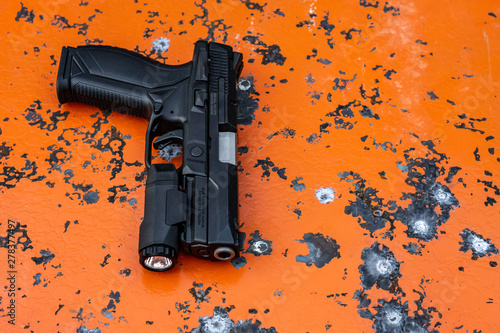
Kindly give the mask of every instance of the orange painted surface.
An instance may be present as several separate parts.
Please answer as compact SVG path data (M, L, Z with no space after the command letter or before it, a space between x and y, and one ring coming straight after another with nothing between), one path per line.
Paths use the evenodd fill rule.
M1 281L0 332L226 332L222 329L208 330L205 323L218 321L251 333L250 324L266 332L346 332L419 332L497 332L500 322L499 226L500 162L498 97L500 82L499 51L500 9L491 1L347 1L197 1L52 1L1 2L0 6L2 97L0 121L0 277ZM55 86L61 47L100 43L143 52L157 59L151 48L160 37L169 38L170 46L161 56L169 65L190 61L194 42L200 38L226 43L244 55L243 81L250 81L252 88L242 93L240 102L253 103L239 127L239 179L240 221L246 234L245 265L207 262L180 254L180 264L167 274L145 271L138 262L137 244L144 203L144 138L148 121L79 104L58 105ZM248 242L257 229L273 250L260 256ZM19 226L13 240L18 244L9 263L7 235L8 225ZM334 191L333 202L321 203L315 193L323 187ZM9 271L15 271L15 296L9 296ZM15 325L9 324L9 303L15 301ZM229 319L213 315L215 307L227 308Z

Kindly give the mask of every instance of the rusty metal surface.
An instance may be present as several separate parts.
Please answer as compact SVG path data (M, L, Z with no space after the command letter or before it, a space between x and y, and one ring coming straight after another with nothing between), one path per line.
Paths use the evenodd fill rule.
M497 332L500 323L498 250L500 246L499 211L499 51L500 8L492 1L269 1L229 0L214 1L45 1L1 2L1 70L2 76L0 128L0 274L0 332ZM239 87L239 176L240 222L247 237L243 258L229 263L212 263L180 255L182 265L167 273L146 272L137 261L138 230L143 214L145 177L143 155L147 121L78 104L58 105L55 85L61 47L94 44L112 45L130 49L166 63L179 64L191 60L193 43L199 39L225 42L243 54L245 65Z

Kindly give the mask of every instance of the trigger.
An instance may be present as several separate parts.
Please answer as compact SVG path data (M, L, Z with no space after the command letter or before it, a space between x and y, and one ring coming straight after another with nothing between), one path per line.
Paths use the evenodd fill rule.
M174 143L182 145L183 137L183 131L182 129L178 129L176 130L170 131L163 135L155 139L153 143L153 147L158 150L160 150L169 145Z

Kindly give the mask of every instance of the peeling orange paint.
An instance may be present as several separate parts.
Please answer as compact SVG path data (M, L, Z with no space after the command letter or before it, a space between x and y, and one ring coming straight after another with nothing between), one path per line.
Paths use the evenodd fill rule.
M213 321L248 332L257 327L266 332L396 332L419 328L429 332L496 332L499 322L498 212L500 163L498 97L500 79L498 34L500 11L491 1L464 2L406 1L383 2L372 0L346 1L195 1L53 1L26 0L0 3L2 95L0 130L0 277L3 282L0 303L0 332L225 332L206 328ZM137 244L144 203L144 139L148 121L79 104L58 105L55 86L61 47L91 44L113 45L138 52L174 66L191 60L193 45L198 38L225 43L242 53L245 64L240 82L239 173L240 224L247 237L243 259L232 264L208 262L180 254L178 267L167 273L145 271L138 262ZM161 37L169 39L168 51L151 50ZM8 227L15 229L10 240L19 245L9 248ZM14 319L8 316L11 302L15 303ZM15 291L9 297L12 279Z

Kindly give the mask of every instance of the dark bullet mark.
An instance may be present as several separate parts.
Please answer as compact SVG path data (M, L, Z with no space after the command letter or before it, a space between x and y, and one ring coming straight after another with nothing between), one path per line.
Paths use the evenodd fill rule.
M80 326L77 330L76 333L102 333L102 331L100 329L96 328L92 329L88 329L84 326Z
M367 7L369 7L378 8L379 2L380 1L371 2L368 0L360 0L360 6Z
M397 74L397 71L390 69L392 70L388 70L384 75L384 77L388 78L386 79L392 80L391 75L393 74Z
M325 36L330 36L331 34L331 33L335 27L335 25L329 23L329 12L325 11L325 16L324 14L323 19L320 23L320 27L318 28L321 28L325 30Z
M33 10L30 11L29 12L27 7L24 7L23 3L21 1L21 8L17 13L16 18L15 16L15 21L19 22L21 20L19 19L24 19L25 22L29 23L33 23L34 17L35 19L35 13L34 15Z
M477 181L478 183L482 183L485 187L484 186L484 191L487 192L491 190L493 191L496 196L500 196L500 190L499 186L493 183L493 181L489 181L483 180L478 179ZM495 204L496 202L495 198L487 197L487 201L485 203L486 206L491 205L493 206L494 202ZM486 175L488 171L485 171L485 173Z
M265 255L270 255L272 252L272 241L262 238L262 234L260 234L259 230L256 230L256 231L250 234L251 239L248 240L249 247L248 248L245 252L246 253L250 253L256 256Z
M116 311L116 306L114 300L111 299L106 307L104 307L101 311L101 315L102 315L109 319L114 319L114 317L113 315Z
M320 92L319 95L316 91L312 92L310 92L312 91L308 92L308 96L311 96L312 99L319 100L321 96L324 93ZM314 105L315 104L314 101L310 102Z
M385 151L391 151L394 153L396 153L397 149L393 147L396 146L392 143L388 141L387 141L383 143L378 143L375 138L372 138L373 142L373 146L374 145L376 149L380 149L379 148Z
M450 213L453 207L459 207L459 202L451 192L448 187L430 179L430 174L422 175L414 169L414 165L410 165L409 176L407 183L416 187L417 192L414 194L404 194L403 198L407 197L412 199L412 203L405 209L399 208L395 217L409 228L405 231L409 237L416 238L427 242L437 237L437 227L446 222L450 217ZM410 177L416 177L416 181L409 181ZM424 178L427 182L427 184L421 182ZM426 167L431 169L432 171L432 165ZM436 213L438 207L439 206L439 213Z
M91 40L89 39L85 39L85 44L88 45L99 45L104 43L103 39L95 38Z
M342 33L340 34L345 35L345 39L346 41L351 39L353 38L352 34L353 32L357 32L360 37L361 35L361 30L355 29L356 28L351 28L347 31L344 30L340 32Z
M6 142L3 142L0 146L0 160L9 156L11 151L13 150L13 147L9 146L6 145Z
M394 299L388 302L383 300L379 300L380 305L373 308L378 312L373 316L374 320L373 327L377 333L386 332L402 332L406 331L408 332L405 328L408 317L408 307L406 301L404 305L399 303L398 300Z
M56 60L54 55L51 55L50 58L52 61L51 66L53 66L57 65L57 60Z
M297 24L296 25L297 28L300 28L306 26L309 28L312 28L310 27L315 25L314 17L315 19L317 16L317 14L313 13L309 13L309 16L310 18L311 19L302 21Z
M302 192L302 190L306 188L305 184L303 183L299 183L299 181L303 180L303 177L296 177L296 179L294 180L292 180L292 185L290 185L295 191L299 191Z
M294 138L296 134L296 132L294 129L284 128L268 136L267 139L270 140L274 137L280 134L285 138L290 138L288 137Z
M274 63L278 65L283 65L286 59L281 53L281 49L278 45L274 44L272 45L271 45L266 48L256 48L255 52L263 56L261 63L264 65L266 65L270 63Z
M248 147L244 146L240 147L238 147L238 152L240 156L244 154L248 153L249 150Z
M334 91L338 89L339 90L345 90L349 82L353 82L357 78L357 74L354 74L353 78L351 79L346 79L336 78L333 82L334 84L333 89Z
M110 264L106 261L112 256L109 254L108 253L105 257L103 262L99 264L102 266L100 267L103 267L107 265L108 264Z
M316 48L314 48L312 49L312 53L311 55L307 55L306 58L308 60L312 58L315 58L317 56L317 52L318 52Z
M84 193L83 200L88 204L92 204L97 203L99 199L99 195L97 191L90 191L85 194Z
M433 141L422 141L421 143L429 149L428 158L410 158L409 154L405 155L406 165L398 161L398 166L402 171L407 173L406 184L415 188L415 193L403 193L401 200L411 200L406 208L400 207L393 200L386 202L377 195L378 191L368 186L367 182L354 172L345 172L339 175L340 179L352 182L355 188L349 192L356 194L356 201L351 201L345 209L345 213L357 217L360 226L370 231L372 238L374 232L385 227L389 222L390 226L382 236L392 239L395 226L394 222L398 220L407 226L406 234L410 237L425 241L430 241L436 237L438 233L437 228L448 220L452 209L459 206L458 201L447 186L437 182L438 178L446 173L446 169L438 164L448 157L436 151ZM448 182L461 169L457 167L449 167ZM439 157L429 157L430 153ZM409 153L412 149L404 152Z
M249 1L251 0L240 0L240 2L244 4L248 9L253 10L257 10L261 12L264 12L264 7L268 4L266 3L263 5L259 5L261 4L254 2Z
M317 144L321 140L316 133L312 133L306 140L308 143L313 144Z
M346 206L344 211L346 215L351 215L358 218L358 222L361 227L368 230L372 234L376 231L385 227L388 222L391 224L391 231L393 228L394 215L398 208L395 201L391 200L386 203L383 198L378 197L378 190L368 186L367 181L362 178L359 174L351 172L344 172L338 175L341 179L354 184L355 189L349 192L356 195L356 201L349 200L349 206Z
M413 255L422 255L422 250L425 246L425 244L419 243L415 243L411 242L406 245L403 245L403 248L409 253Z
M283 11L282 12L280 8L279 8L275 10L274 13L281 16L285 17L285 13Z
M462 168L460 167L450 167L449 170L447 177L446 176L445 181L450 184L453 178Z
M114 292L111 290L110 294L106 296L110 298L110 300L107 306L101 310L101 314L107 318L112 319L115 317L113 315L116 311L116 307L115 302L120 304L120 292Z
M195 14L193 19L189 21L189 24L193 25L199 20L201 20L201 24L207 29L207 35L203 40L210 41L214 41L217 39L216 32L222 34L222 42L227 43L228 31L233 27L226 24L223 19L213 20L209 20L209 10L205 6L207 0L203 0L199 3L195 1L194 6L199 7L203 14L201 15ZM181 25L182 23L178 24Z
M393 6L391 6L386 2L383 9L384 13L391 12L393 16L397 16L400 15L400 9Z
M10 219L9 223L17 223L13 229L9 229L9 233L4 237L0 235L0 247L7 248L10 246L15 245L16 249L20 249L20 245L22 245L22 251L26 251L28 249L33 249L32 242L28 235L27 225L22 225L21 223L12 221Z
M391 252L387 246L375 242L371 247L363 249L361 256L361 259L365 262L359 266L359 271L361 275L361 281L362 285L365 290L370 289L375 285L379 288L394 293L399 292L398 281L402 276L400 272L400 263L395 258L393 252Z
M40 250L41 257L34 257L30 258L35 262L36 265L44 264L42 265L44 266L52 260L55 256L56 255L52 254L49 250Z
M239 257L231 260L232 265L236 268L239 269L243 267L247 264L247 261L245 257Z
M118 194L119 190L121 192L129 193L130 189L125 185L117 185L108 189L108 192L112 193L112 194L108 196L108 200L110 203L114 203L116 201ZM118 198L120 202L122 202L127 201L127 197L122 195Z
M59 308L55 311L55 315L59 314L57 313L65 306L63 304L59 304Z
M364 90L363 85L363 83L360 87L360 93L363 99L369 99L372 105L381 104L383 100L380 100L380 95L379 88L377 87L372 88L371 91L374 92L371 96L366 94L366 90ZM360 112L365 118L366 114L371 114L373 118L373 114L369 108L365 108L367 109L364 109ZM377 118L379 116L375 116L376 119Z
M304 263L308 266L314 264L317 268L321 268L325 265L329 263L333 258L340 258L340 254L339 251L340 247L337 243L335 239L330 238L329 236L325 236L320 233L312 234L314 233L308 233L303 235L303 239L297 241L302 243L306 243L309 250L309 254L305 255L296 255L296 261Z
M428 92L427 93L431 99L432 100L436 100L440 98L432 91L430 91Z
M479 152L479 150L477 146L474 152L473 151L474 155L476 161L480 161L480 156L478 152Z
M331 123L326 122L326 123L320 125L320 133L325 133L329 134L330 132L326 129L331 126Z
M111 290L110 294L107 296L109 297L115 301L116 303L120 303L120 292L114 292Z
M475 129L476 123L477 122L482 122L486 120L486 118L476 119L478 118L468 118L467 115L466 114L457 115L461 120L468 119L467 124L465 123L467 122L458 122L454 124L455 127L459 129L463 129L482 134L485 134L485 132L476 128Z
M460 234L462 240L460 243L461 246L459 250L463 252L472 251L472 255L471 259L476 260L480 257L489 256L499 253L498 249L491 243L491 239L486 239L482 236L471 230L467 228Z
M241 78L237 85L238 114L237 118L240 125L251 125L255 117L255 112L259 107L259 99L256 97L260 95L254 88L254 77L250 75L245 77Z
M404 220L403 224L406 224L408 229L404 232L411 238L417 238L423 241L429 242L437 236L437 222L438 218L436 213L432 209L416 204L410 204L410 207L400 214L399 218Z
M326 114L327 117L333 117L334 119L336 129L346 129L351 130L356 122L352 123L346 119L355 117L352 108L362 108L357 112L364 117L374 118L379 121L380 117L372 111L368 106L362 105L360 101L354 100L345 105L338 105L335 110Z
M431 326L432 313L436 313L440 319L443 315L437 311L435 307L424 308L422 305L425 298L425 293L414 289L412 290L421 297L414 301L418 308L411 317L409 313L408 302L401 303L401 298L393 299L389 301L382 299L378 299L378 305L373 307L377 314L373 315L368 307L371 301L364 292L357 291L354 298L360 301L358 313L362 318L373 320L373 327L376 333L396 332L421 333L438 333L438 331L432 329ZM437 322L433 327L437 327L442 324Z
M212 289L212 287L208 287L205 289L203 289L203 283L199 283L193 282L193 287L188 290L190 294L194 297L196 303L209 302L210 297L208 295Z
M263 56L262 64L266 65L270 63L274 63L278 65L283 65L286 59L280 52L282 51L279 46L275 44L268 46L265 42L260 41L259 36L254 36L248 35L241 38L245 41L247 41L254 45L258 45L263 48L258 48L253 51Z
M484 201L485 206L490 206L488 205L492 206L498 202L493 198L489 197L488 196L485 202Z
M36 280L35 281L33 284L33 286L39 285L41 282L40 278L41 274L42 273L38 273L34 276L32 277Z
M33 182L43 181L46 177L45 175L38 176L38 167L36 162L32 162L27 158L27 154L23 154L21 157L25 159L25 165L23 168L19 169L13 166L3 165L3 172L0 172L0 187L10 188L14 188L22 179L27 179ZM12 148L4 145L0 148L0 153L8 155L0 155L0 160L4 157L9 155Z
M245 321L240 320L236 323L229 318L228 312L231 309L225 309L219 306L214 308L213 316L198 317L199 326L190 331L190 333L211 333L234 332L270 333L277 333L276 329L272 327L268 329L261 327L261 322L259 321L252 322L251 318Z
M71 25L68 20L64 17L59 15L55 15L53 20L51 22L52 25L57 27L62 30L69 29L78 29L78 35L82 35L84 36L87 34L88 24L84 22L85 23L75 23Z
M348 293L335 293L337 294L332 294L325 296L328 298L333 298L335 302L341 306L345 307L348 305L346 304L341 302L338 298L347 296Z
M276 172L279 177L286 180L288 178L285 175L286 168L280 168L274 165L274 163L270 160L269 156L268 158L267 156L265 160L257 160L257 164L253 166L255 168L259 166L261 166L262 170L264 171L261 177L264 179L269 180L270 175L271 175L270 171Z

